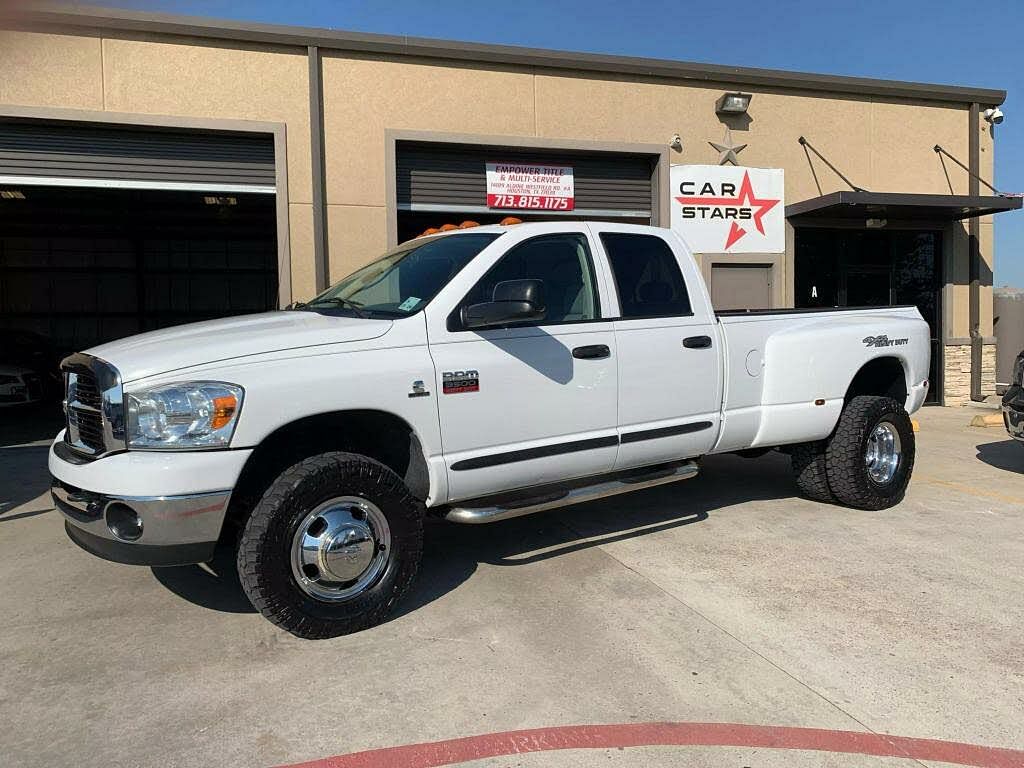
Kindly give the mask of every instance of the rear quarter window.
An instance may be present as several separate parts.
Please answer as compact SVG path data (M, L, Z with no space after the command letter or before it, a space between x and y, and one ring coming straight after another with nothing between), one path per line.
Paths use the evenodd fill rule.
M611 267L620 303L622 318L673 316L683 316L693 314L687 289L674 253L666 241L658 236L628 233L601 233L600 237Z

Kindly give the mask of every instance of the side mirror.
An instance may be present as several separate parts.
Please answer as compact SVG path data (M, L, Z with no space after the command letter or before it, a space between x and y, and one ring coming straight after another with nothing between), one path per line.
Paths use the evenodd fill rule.
M532 322L544 319L546 312L543 281L536 279L502 281L494 286L492 301L463 307L461 314L462 325L467 329L472 329Z

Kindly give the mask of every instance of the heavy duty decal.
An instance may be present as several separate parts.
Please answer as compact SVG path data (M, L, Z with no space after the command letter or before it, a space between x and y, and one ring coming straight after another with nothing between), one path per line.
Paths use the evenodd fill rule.
M459 371L443 372L443 394L452 394L479 391L479 373L475 370L467 370L465 371Z
M905 345L909 343L909 338L891 339L885 334L877 336L869 336L863 339L863 343L869 347L888 347Z

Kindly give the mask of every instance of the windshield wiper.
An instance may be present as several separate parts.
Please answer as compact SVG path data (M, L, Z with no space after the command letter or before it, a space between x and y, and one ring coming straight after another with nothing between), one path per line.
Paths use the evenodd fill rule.
M314 306L320 304L334 304L351 310L359 317L365 319L370 316L362 309L364 305L345 298L335 296L320 299L305 305L308 306Z

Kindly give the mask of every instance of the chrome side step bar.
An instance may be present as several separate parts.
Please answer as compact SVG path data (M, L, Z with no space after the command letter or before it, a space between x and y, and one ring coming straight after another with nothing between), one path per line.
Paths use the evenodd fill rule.
M551 493L497 505L475 507L469 506L454 506L443 516L449 521L467 524L482 524L590 501L692 478L698 474L699 469L695 462L691 461L650 473L628 475L565 491L553 498Z

